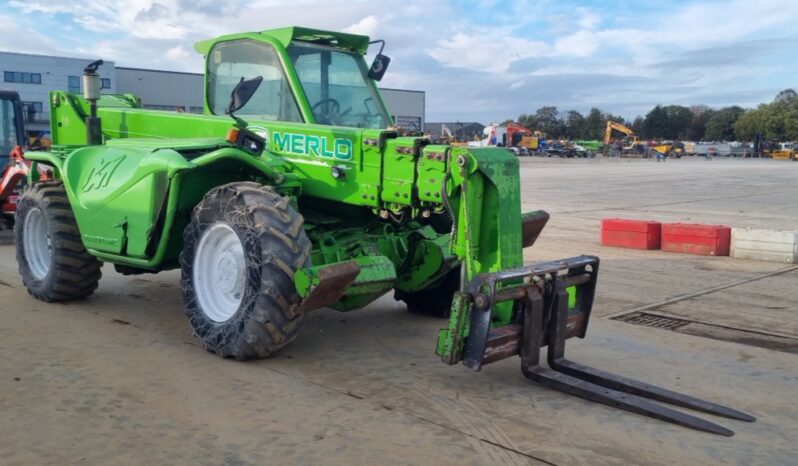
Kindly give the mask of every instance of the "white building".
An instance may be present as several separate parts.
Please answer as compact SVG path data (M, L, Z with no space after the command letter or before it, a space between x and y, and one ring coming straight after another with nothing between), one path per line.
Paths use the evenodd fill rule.
M81 78L84 68L94 59L84 59L14 53L0 51L0 70L2 77L0 88L17 91L26 109L26 130L31 131L49 131L49 117L48 92L55 90L81 92ZM121 67L116 67L114 61L107 61L99 69L104 93L131 93L140 97L145 108L161 110L175 110L179 108L186 112L203 113L203 74ZM425 120L425 92L382 88L382 95L391 114L400 127L423 132Z
M185 112L203 113L204 76L202 74L132 68L117 67L116 71L119 93L132 93L140 98L144 107L156 110L169 110L173 111L181 107Z
M49 131L49 112L48 93L53 90L63 90L80 93L83 69L94 60L4 52L0 52L0 70L2 74L0 88L19 92L26 114L26 129L30 131ZM105 61L104 65L100 67L99 72L104 92L116 93L115 64L111 61Z

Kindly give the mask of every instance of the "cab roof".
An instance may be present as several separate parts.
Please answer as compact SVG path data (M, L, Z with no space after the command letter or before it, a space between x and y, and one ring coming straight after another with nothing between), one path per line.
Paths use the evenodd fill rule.
M202 41L195 43L195 50L199 53L206 55L214 44L221 41L247 37L251 38L258 35L268 36L280 43L285 47L293 41L303 41L335 46L362 54L366 53L369 43L369 37L367 36L294 26L257 32L232 34Z

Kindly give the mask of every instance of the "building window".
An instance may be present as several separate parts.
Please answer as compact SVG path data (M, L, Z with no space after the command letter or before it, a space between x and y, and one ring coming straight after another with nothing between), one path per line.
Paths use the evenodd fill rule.
M68 92L75 93L79 93L81 92L81 88L80 77L78 76L68 76Z
M101 78L101 89L110 89L111 87L111 82L110 78Z
M39 73L20 72L10 71L4 71L4 81L14 83L41 84L41 74Z
M202 114L204 110L204 108L200 106L190 106L189 109L189 113L198 114Z

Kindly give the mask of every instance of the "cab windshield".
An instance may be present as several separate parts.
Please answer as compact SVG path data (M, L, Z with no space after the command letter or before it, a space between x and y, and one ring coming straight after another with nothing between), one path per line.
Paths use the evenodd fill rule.
M15 146L19 144L17 137L17 126L14 102L13 100L0 97L0 159L7 157Z
M286 48L291 59L317 123L327 125L363 128L385 128L389 126L389 118L376 93L371 80L367 77L365 65L360 55L331 47L305 43L294 42Z

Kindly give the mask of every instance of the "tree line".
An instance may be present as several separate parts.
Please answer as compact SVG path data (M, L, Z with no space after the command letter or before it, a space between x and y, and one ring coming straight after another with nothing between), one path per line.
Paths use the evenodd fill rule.
M705 105L697 105L689 107L678 105L656 106L645 115L630 121L593 107L586 115L574 110L560 112L556 106L543 106L533 114L523 114L518 117L517 123L531 130L543 131L548 138L587 139L603 139L607 120L621 123L631 128L639 138L671 140L712 141L751 141L758 133L768 140L787 141L798 141L798 93L791 88L778 93L772 103L764 103L753 109L745 109L739 106L731 106L718 109L713 109Z

